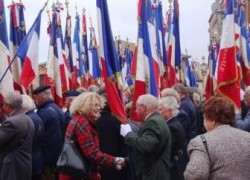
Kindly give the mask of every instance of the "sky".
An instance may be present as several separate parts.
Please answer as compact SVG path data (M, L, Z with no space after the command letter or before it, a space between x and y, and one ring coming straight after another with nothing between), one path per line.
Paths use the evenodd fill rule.
M208 21L211 15L211 5L216 0L179 0L180 24L180 41L182 54L186 54L186 52L191 55L193 60L200 61L203 56L207 59L208 55L209 35L208 28L209 30L209 23ZM132 42L136 43L138 26L137 19L137 0L107 0L108 4L110 19L113 35L114 37L119 35L122 40L126 40L127 37ZM76 10L81 16L82 12L82 8L86 8L87 22L88 26L91 18L97 35L96 0L69 0L69 12L72 17L72 38L74 29ZM48 19L49 21L48 15L45 9L42 15L39 47L39 62L46 62L48 54L49 38L47 34ZM40 9L44 6L45 0L21 0L25 6L25 13L26 29L27 33L33 23ZM67 12L65 5L65 0L59 0L64 5L64 9L61 15L63 33L65 30L65 21ZM6 8L13 0L5 0L5 11L8 24L9 22L9 9ZM163 12L167 11L169 7L169 0L162 0L163 6ZM57 1L49 0L48 7L51 11L52 3ZM19 2L19 0L15 0L15 2Z

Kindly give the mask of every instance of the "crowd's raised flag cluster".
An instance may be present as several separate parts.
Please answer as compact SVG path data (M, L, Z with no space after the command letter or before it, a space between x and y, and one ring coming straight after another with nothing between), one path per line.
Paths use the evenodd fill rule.
M245 5L245 1L231 0L227 0L225 4L225 10L222 29L222 34L220 44L211 42L209 49L209 69L207 79L205 92L206 94L206 100L216 93L221 95L226 96L234 102L236 107L239 109L241 108L240 97L240 89L244 87L244 85L249 86L250 84L249 78L250 78L249 64L250 58L249 34L247 34L247 30L246 15L244 9Z
M63 4L58 1L52 6L52 16L48 30L50 37L45 83L52 85L53 94L56 102L61 105L64 91L81 87L87 88L92 84L100 85L105 84L107 92L107 96L111 106L112 112L123 120L125 119L124 104L122 97L122 90L131 89L133 97L132 119L136 120L135 103L139 96L146 93L159 97L162 89L181 81L181 77L184 76L186 86L197 86L193 62L188 58L185 65L182 65L181 42L179 22L180 17L178 0L173 0L173 5L169 3L169 9L164 13L161 1L138 0L138 38L134 50L128 41L123 49L119 40L115 43L109 16L107 0L96 0L98 28L93 26L91 20L88 25L85 9L81 17L76 10L75 26L73 31L71 16L68 11L69 2L65 3L67 11L65 34L62 30L60 13L64 11ZM206 100L217 93L227 96L235 103L236 107L240 108L240 90L242 81L246 85L250 85L250 73L249 62L250 58L249 35L247 29L244 2L236 0L228 0L225 4L225 11L223 23L221 42L211 42L209 46L208 69L205 91ZM38 75L40 25L43 8L39 13L35 21L27 34L25 24L24 9L25 5L21 2L12 2L8 7L10 11L10 31L8 36L6 28L7 24L6 19L4 0L0 0L0 57L1 61L0 72L0 91L2 95L13 88L27 94L32 87L32 82ZM95 28L98 30L99 40L96 39ZM181 69L185 69L183 74Z

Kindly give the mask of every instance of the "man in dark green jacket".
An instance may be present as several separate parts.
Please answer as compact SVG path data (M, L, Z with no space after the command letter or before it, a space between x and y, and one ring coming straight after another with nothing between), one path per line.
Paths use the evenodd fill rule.
M158 108L158 99L150 94L146 94L139 97L137 101L136 108L136 112L138 117L140 121L144 121L144 124L138 133L138 134L132 132L129 124L121 125L120 134L124 136L125 142L128 146L132 148L133 159L135 164L135 168L137 180L170 180L170 166L171 140L171 134L169 129L161 115L157 112Z

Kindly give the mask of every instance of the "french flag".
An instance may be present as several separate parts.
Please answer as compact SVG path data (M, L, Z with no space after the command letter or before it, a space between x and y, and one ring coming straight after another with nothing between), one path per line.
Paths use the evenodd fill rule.
M14 90L13 83L13 78L10 69L8 68L10 61L9 49L8 38L6 22L6 19L4 5L4 0L0 0L0 33L0 62L1 60L0 71L1 80L0 83L0 94L2 95L6 94L6 93Z
M69 89L76 89L77 87L77 78L74 70L73 57L72 49L71 32L71 16L68 14L67 13L66 22L65 34L64 45L65 59L68 71L69 71Z
M156 33L155 20L153 16L153 11L151 1L140 0L139 3L138 12L140 19L138 34L138 44L137 49L136 66L134 95L133 96L133 105L131 115L131 119L138 120L137 115L135 111L136 106L136 102L140 95L148 93L154 96L159 97L159 65L157 59L157 53L154 47L156 43Z
M62 44L61 33L62 33L59 26L58 25L58 14L54 11L52 18L52 21L50 35L50 40L48 57L47 68L47 83L52 85L52 91L55 101L58 105L62 105L62 85L60 69L60 62L62 59Z
M95 30L91 23L90 32L90 38L89 49L90 53L89 60L89 70L91 79L92 79L96 82L101 81L101 69L100 64L99 57L97 49L97 45L95 31Z
M178 0L174 0L174 4L173 15L172 24L168 50L169 72L169 80L170 86L171 86L177 82L181 81L178 75L175 70L176 67L180 67L181 63L181 53L180 42L179 23L179 7Z
M208 69L206 81L205 88L205 99L208 100L212 95L213 97L214 91L214 76L216 64L217 57L215 52L216 50L213 44L211 43L209 47L209 51L208 64Z
M121 122L126 123L126 118L123 101L121 92L120 87L121 89L121 75L119 69L119 65L117 53L115 48L114 39L112 33L109 17L109 13L108 9L107 2L106 0L98 0L96 1L97 9L98 25L99 29L100 53L100 57L103 71L107 97L111 110L111 111L115 116L119 118Z
M249 65L250 57L250 47L248 43L248 37L247 26L246 15L244 7L242 3L238 2L238 6L237 10L238 14L238 23L240 27L240 43L241 65L242 69L243 81L246 86L249 86L250 84L250 69Z
M189 59L187 59L186 66L186 72L185 76L186 84L188 87L197 87L196 77L194 73L193 62L189 61Z
M40 33L41 15L42 11L40 11L34 23L18 49L16 53L16 56L20 57L22 59L23 63L22 72L21 71L20 81L23 87L27 90L29 86L35 77L38 76L38 72L39 52L39 39Z
M13 58L16 52L16 51L22 42L23 40L26 35L25 21L24 16L24 5L21 3L13 3L7 7L10 9L10 54L12 58ZM12 73L13 75L14 85L14 89L24 93L26 92L24 87L22 87L21 82L20 82L22 70L23 62L20 58L16 57L14 58L16 58L13 62L11 66Z
M225 17L223 21L222 34L221 38L220 49L218 58L218 62L216 67L217 85L217 94L228 97L235 105L239 110L241 108L240 93L240 81L239 74L237 66L236 53L235 30L234 14L233 13L234 10L233 5L233 0L227 0L226 3L226 8Z
M73 53L73 62L75 70L76 74L77 72L77 77L78 87L82 85L82 78L86 73L83 61L82 52L82 50L80 38L80 19L78 13L75 18L76 19L74 32L73 43L73 49L72 47Z
M123 65L122 71L123 83L123 87L125 88L129 87L133 85L133 82L131 76L131 64L133 56L133 52L130 49L129 45L128 44L125 48L124 52L125 58L124 67Z

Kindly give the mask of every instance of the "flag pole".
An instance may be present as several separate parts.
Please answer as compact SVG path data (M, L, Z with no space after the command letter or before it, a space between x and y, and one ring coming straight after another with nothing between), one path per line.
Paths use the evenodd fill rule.
M26 34L26 35L22 42L18 48L14 56L10 62L8 66L3 74L0 79L0 85L6 75L8 71L13 63L17 56L17 53L20 47L22 47L22 46L25 41L24 41L28 34ZM40 13L44 10L47 5L49 1L50 0L47 0L44 5L40 12ZM30 29L32 29L35 23L34 23Z

